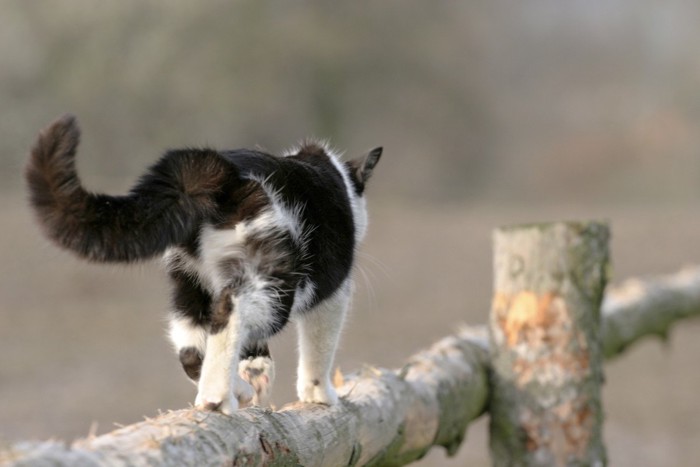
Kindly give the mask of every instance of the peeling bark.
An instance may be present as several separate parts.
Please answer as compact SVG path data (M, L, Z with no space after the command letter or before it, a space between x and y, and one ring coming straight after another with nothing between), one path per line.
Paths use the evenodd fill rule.
M605 453L602 441L602 412L600 398L600 387L602 380L602 361L600 327L600 305L606 280L609 232L607 226L597 223L559 223L499 229L495 234L495 290L490 318L491 360L493 368L490 445L494 465L601 465L605 463Z

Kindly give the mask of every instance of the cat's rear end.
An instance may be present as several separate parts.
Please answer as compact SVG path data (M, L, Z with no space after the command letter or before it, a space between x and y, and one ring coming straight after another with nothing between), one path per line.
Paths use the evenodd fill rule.
M332 404L338 399L330 382L330 371L351 289L350 278L355 249L366 229L364 187L382 152L379 147L360 159L344 163L325 146L309 142L280 158L257 151L180 150L167 152L124 197L88 193L81 185L73 167L79 132L74 117L64 117L42 131L33 150L27 170L31 201L48 236L62 247L94 261L138 261L163 252L174 290L170 335L187 375L199 385L196 406L230 412L243 402L267 405L274 372L266 340L293 318L298 323L300 355L297 388L301 401Z

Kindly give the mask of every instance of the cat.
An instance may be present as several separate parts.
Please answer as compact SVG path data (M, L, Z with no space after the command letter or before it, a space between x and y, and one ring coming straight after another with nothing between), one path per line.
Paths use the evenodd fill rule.
M338 399L330 376L339 336L353 289L351 276L356 248L367 232L365 187L383 150L375 147L363 157L344 162L324 144L307 141L281 157L254 150L179 149L167 151L123 197L91 193L84 189L74 167L80 132L75 116L65 114L40 132L30 154L25 173L33 209L45 234L57 245L93 262L136 262L162 255L173 287L169 334L186 375L197 385L196 408L229 414L244 405L268 405L275 372L267 341L293 319L298 326L299 354L296 390L301 402L334 405Z

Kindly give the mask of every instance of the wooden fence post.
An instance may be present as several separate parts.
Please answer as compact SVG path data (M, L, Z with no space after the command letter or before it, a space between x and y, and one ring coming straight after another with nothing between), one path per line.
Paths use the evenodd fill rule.
M493 390L491 404L490 447L494 465L503 466L526 465L605 465L606 457L602 437L602 411L600 391L603 376L600 307L607 276L609 230L606 224L591 222L528 225L498 229L495 233L494 294L490 319L490 342L493 371Z

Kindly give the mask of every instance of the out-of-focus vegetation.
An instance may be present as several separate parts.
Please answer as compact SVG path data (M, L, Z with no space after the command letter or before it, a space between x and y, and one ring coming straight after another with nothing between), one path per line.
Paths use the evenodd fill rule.
M370 3L309 1L100 2L76 0L58 2L14 0L0 5L0 61L2 185L18 188L17 171L36 130L62 111L77 113L85 129L83 166L92 177L108 176L125 184L166 147L204 144L222 147L261 146L276 152L309 135L330 139L336 146L356 153L374 145L384 145L392 176L373 189L383 195L442 201L464 199L590 201L611 200L672 201L695 199L700 195L699 123L700 114L700 4L687 0L623 2L520 2L487 1L457 2L391 1Z

